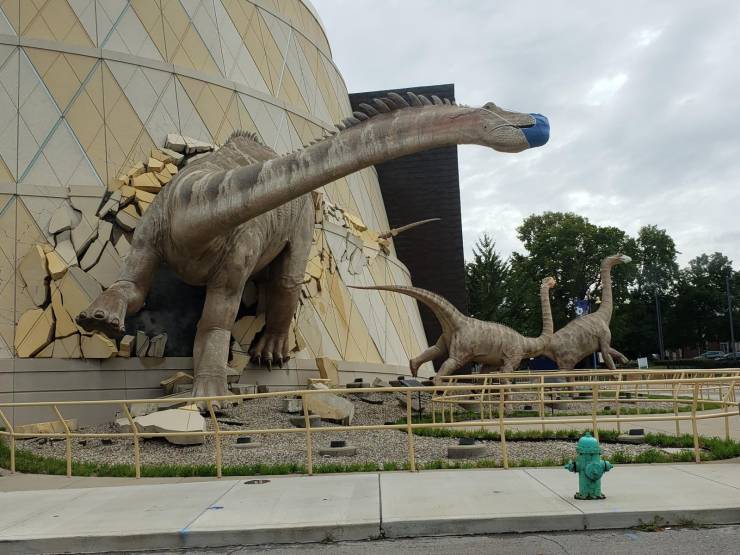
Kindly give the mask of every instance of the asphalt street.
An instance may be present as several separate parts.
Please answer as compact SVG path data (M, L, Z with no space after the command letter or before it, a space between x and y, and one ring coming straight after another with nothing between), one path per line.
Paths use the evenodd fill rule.
M694 528L688 527L658 528L654 531L630 530L550 533L544 534L513 534L482 536L464 536L428 537L400 540L379 540L373 541L243 547L237 546L215 550L188 550L148 552L160 555L206 555L227 554L231 555L263 553L271 555L319 554L326 555L395 555L399 554L442 555L452 554L541 555L578 555L582 554L617 555L657 555L661 554L682 555L736 555L740 553L740 525Z

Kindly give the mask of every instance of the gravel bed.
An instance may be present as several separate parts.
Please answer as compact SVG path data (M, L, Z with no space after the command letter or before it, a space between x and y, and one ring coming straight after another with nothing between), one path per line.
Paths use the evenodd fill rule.
M408 461L406 432L394 430L322 432L317 429L313 434L313 464L395 463L402 465ZM304 432L277 434L251 434L245 431L260 446L248 449L236 448L236 436L222 437L222 460L224 466L240 465L293 463L303 465L306 461L306 444ZM281 401L278 397L247 401L239 406L225 409L219 419L222 430L281 428L293 428L289 421L290 416L280 411ZM160 464L209 465L215 462L215 438L207 437L204 444L191 446L172 445L163 439L146 439L141 442L141 464ZM99 439L89 439L84 446L75 440L72 447L74 461L115 464L118 463L134 464L132 440L115 440L109 445L103 445ZM507 442L510 464L525 459L530 461L557 460L575 455L575 443L571 441L525 441ZM406 416L404 396L374 395L375 399L383 399L383 404L370 404L349 396L355 403L355 415L353 425L383 424ZM458 439L414 436L417 465L447 458L447 447L458 443ZM67 455L65 441L46 441L34 439L18 442L19 448L49 457L63 458ZM358 449L357 455L350 457L321 457L318 450L328 446L331 440L344 440ZM652 448L648 445L602 444L605 457L619 451L632 456ZM492 459L501 464L501 443L488 441L483 459ZM93 433L109 432L116 430L113 424L85 427L79 431ZM323 422L322 426L337 426ZM428 397L422 403L427 407ZM207 419L209 430L212 423Z

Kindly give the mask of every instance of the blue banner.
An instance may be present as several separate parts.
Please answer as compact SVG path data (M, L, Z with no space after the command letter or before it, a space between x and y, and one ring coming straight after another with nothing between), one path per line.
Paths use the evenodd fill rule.
M590 313L590 301L586 299L575 300L575 309L576 317L583 316Z

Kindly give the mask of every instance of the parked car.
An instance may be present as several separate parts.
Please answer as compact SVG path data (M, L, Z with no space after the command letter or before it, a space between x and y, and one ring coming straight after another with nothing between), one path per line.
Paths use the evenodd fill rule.
M740 351L733 353L731 352L727 354L722 357L724 359L732 360L733 359L737 360L740 359Z
M698 359L705 359L716 360L724 357L725 355L724 351L707 351L694 358Z

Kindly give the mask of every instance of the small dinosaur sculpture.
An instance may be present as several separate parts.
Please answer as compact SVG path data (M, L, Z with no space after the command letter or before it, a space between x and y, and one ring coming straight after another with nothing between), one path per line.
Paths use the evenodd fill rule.
M226 372L231 332L245 283L251 275L269 266L270 276L265 331L249 352L256 362L280 363L288 358L288 330L297 305L312 238L314 208L309 192L358 170L383 161L429 149L458 144L479 144L503 152L517 152L547 143L550 125L544 116L506 111L489 102L479 109L456 105L438 98L390 93L374 100L337 125L337 131L293 153L279 156L249 133L235 132L221 149L188 164L156 197L140 220L133 237L131 250L118 279L75 318L86 331L98 330L114 338L123 334L125 316L142 308L159 263L166 262L186 283L206 286L206 299L193 346L194 396L228 395Z
M554 333L549 340L543 354L554 361L560 370L572 370L580 360L599 350L608 368L612 370L617 370L613 358L616 357L625 362L627 358L617 350L610 348L611 334L609 326L613 308L613 304L611 280L611 270L615 265L631 262L631 257L621 254L617 254L606 257L602 260L600 273L602 286L602 296L600 306L596 312L576 318ZM548 311L549 317L549 326L553 326L551 312ZM543 326L547 325L543 315Z
M385 232L379 234L379 239L389 239L395 237L404 232L417 227L433 222L442 220L439 218L432 218L410 223L397 228L393 228Z
M497 368L503 372L510 372L517 368L522 359L539 355L547 345L547 341L553 332L551 316L543 318L543 322L549 321L549 327L543 326L542 333L536 338L523 336L511 328L502 324L478 320L464 315L443 297L429 291L416 287L384 285L380 286L352 287L358 289L383 290L404 294L413 297L430 308L442 326L442 334L436 344L409 361L412 374L416 376L420 365L443 356L447 357L434 379L437 384L440 378L453 373L469 362L476 362ZM540 296L543 313L550 310L549 291L555 284L554 278L548 277L541 282Z

